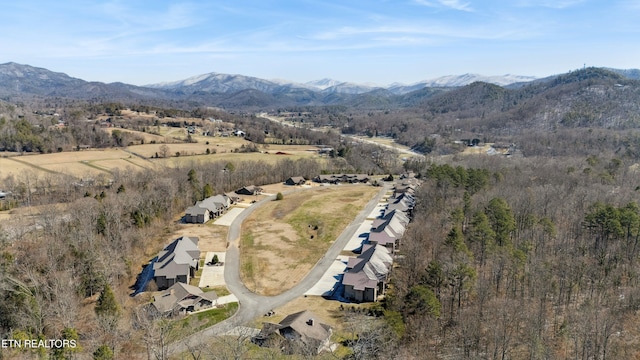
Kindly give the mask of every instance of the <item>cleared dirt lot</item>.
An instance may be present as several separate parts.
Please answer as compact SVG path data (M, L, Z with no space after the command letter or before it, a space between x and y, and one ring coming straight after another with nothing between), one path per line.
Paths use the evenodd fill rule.
M210 224L179 224L167 240L167 244L171 241L182 236L195 237L199 237L199 246L204 258L204 253L209 252L222 252L226 251L227 237L228 228L227 227Z
M254 212L243 224L241 239L241 276L246 286L253 291L266 295L278 294L290 288L302 279L324 254L336 238L374 195L379 189L366 185L321 187L285 196L284 200L270 202Z

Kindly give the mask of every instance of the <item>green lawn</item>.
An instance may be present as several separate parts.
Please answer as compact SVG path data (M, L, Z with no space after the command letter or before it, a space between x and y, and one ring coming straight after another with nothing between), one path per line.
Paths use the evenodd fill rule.
M173 327L181 332L181 336L188 336L218 323L228 318L234 314L238 307L238 302L230 303L221 308L215 308L201 312L196 313L179 320L176 320Z

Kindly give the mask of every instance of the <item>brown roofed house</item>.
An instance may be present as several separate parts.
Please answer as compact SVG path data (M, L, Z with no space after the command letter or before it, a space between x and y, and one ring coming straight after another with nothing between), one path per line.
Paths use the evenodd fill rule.
M263 328L257 336L251 340L261 346L277 346L282 348L286 354L296 354L314 355L318 354L329 347L332 328L328 325L321 323L316 315L310 311L306 310L300 312L288 315L279 324L269 323L264 323Z
M187 313L209 308L213 306L218 298L217 294L213 291L205 292L197 287L182 283L176 283L168 289L154 296L151 305L154 310L159 314L170 317L178 315L184 315Z
M306 183L306 179L305 178L300 176L295 176L297 177L289 177L285 182L286 185L303 185Z

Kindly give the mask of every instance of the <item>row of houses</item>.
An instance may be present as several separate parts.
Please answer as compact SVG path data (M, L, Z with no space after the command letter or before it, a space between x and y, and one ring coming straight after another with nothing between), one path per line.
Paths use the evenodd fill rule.
M186 209L184 219L186 223L205 223L211 219L222 215L230 206L236 202L236 197L233 197L226 194L218 194L197 202L192 206Z
M220 194L209 197L201 201L197 201L194 205L186 209L184 219L185 223L205 223L210 220L220 216L228 210L230 206L240 201L242 199L237 195L257 195L262 192L262 188L252 185L237 189L234 193Z
M411 219L413 209L415 205L415 190L419 183L414 177L406 177L396 183L383 214L373 222L367 242L362 248L361 254L348 260L347 267L342 280L344 291L344 298L358 302L372 302L377 300L378 296L385 292L393 264L393 258L398 249L401 240Z
M330 174L328 175L319 175L314 178L313 177L313 181L319 183L328 183L332 184L343 183L365 183L369 182L370 178L367 174Z

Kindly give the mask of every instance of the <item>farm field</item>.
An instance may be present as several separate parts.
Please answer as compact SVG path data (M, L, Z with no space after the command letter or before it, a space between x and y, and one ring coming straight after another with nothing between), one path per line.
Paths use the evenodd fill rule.
M16 177L29 171L34 172L43 172L44 170L38 168L31 165L27 162L21 161L15 161L18 159L22 160L22 157L16 157L4 157L0 158L0 173L3 177L12 175Z
M247 161L256 161L265 162L271 164L277 163L279 161L285 159L295 160L303 158L310 158L314 156L310 154L284 155L278 155L270 153L219 153L221 154L209 155L200 155L184 157L182 156L156 160L160 163L173 167L189 164L192 162L213 162L217 161L234 162L232 163Z
M0 158L0 173L4 176L12 175L17 176L30 171L38 176L42 176L47 173L68 175L80 178L94 177L100 174L107 175L116 169L156 169L163 165L172 167L187 165L192 162L204 162L227 161L237 162L248 161L263 161L269 163L275 163L283 159L319 158L315 147L306 145L257 145L261 152L243 153L233 151L243 146L248 146L253 144L241 137L206 137L197 135L193 136L195 143L185 143L179 142L166 144L158 143L157 139L166 139L161 136L123 129L119 129L144 137L146 144L129 146L125 148L95 149L47 154L20 155L12 153ZM163 128L179 132L186 137L186 130L178 128ZM167 147L165 159L162 151L164 144ZM150 143L151 139L156 139L156 144ZM156 155L161 156L155 160ZM208 149L211 154L206 154ZM179 152L180 156L175 155Z
M336 187L319 187L315 189L286 195L283 200L270 202L255 211L242 225L241 246L241 277L248 288L263 295L275 295L290 288L300 281L325 253L338 236L379 189L368 185L347 185Z
M173 142L170 138L163 136L150 133L143 132L132 130L120 128L106 128L102 129L110 134L115 130L125 133L129 133L133 134L137 137L144 140L145 143L150 143L153 141L158 143Z
M69 175L77 177L91 177L101 173L106 175L112 170L116 168L124 169L128 167L134 168L154 168L154 164L139 158L121 149L103 149L101 150L90 150L19 156L4 158L0 158L0 169L2 169L2 175L18 175L25 172L32 171L36 174L53 173Z

